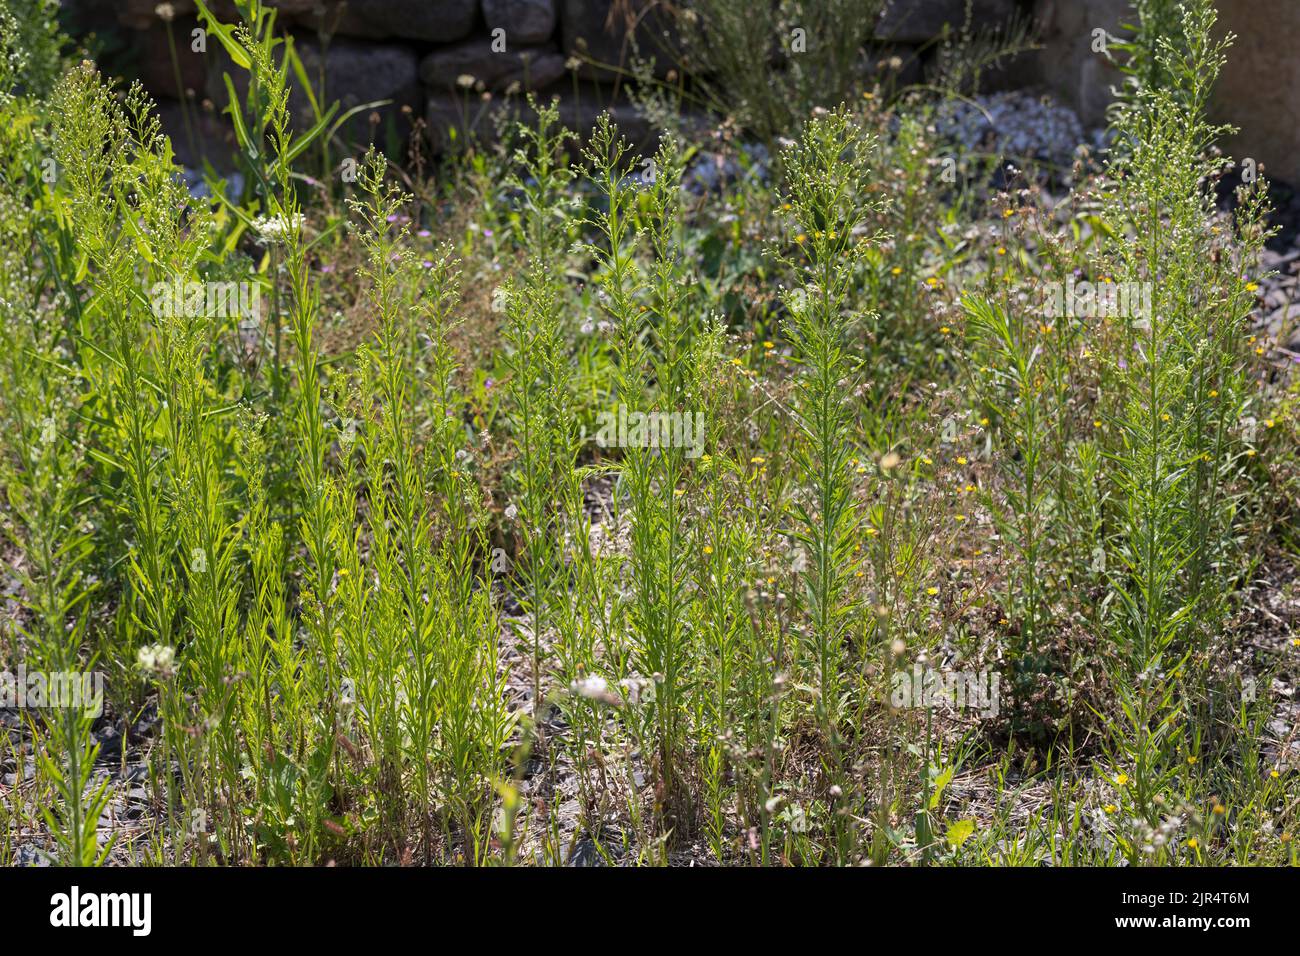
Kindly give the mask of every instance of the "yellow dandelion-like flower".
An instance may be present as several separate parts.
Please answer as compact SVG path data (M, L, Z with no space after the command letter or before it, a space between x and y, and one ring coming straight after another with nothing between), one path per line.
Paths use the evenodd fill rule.
M1118 786L1125 786L1130 778L1124 773L1119 773L1114 779L1114 783Z
M926 465L933 465L933 460L927 456L923 456L921 459L922 463Z
M1246 457L1255 457L1257 452L1253 449L1248 449L1245 453Z
M1223 816L1226 812L1226 808L1221 804L1216 803L1212 809L1213 814Z
M980 425L987 427L990 423L990 419L987 417L982 417L980 420Z
M1210 398L1215 398L1219 394L1217 390L1211 389L1208 394Z
M949 326L943 326L940 328L940 332L945 335L950 334L951 330Z
M341 567L336 570L339 577L345 577L349 575L349 570L345 567Z
M1016 215L1016 210L1008 208L1003 213L1003 218L1010 218Z
M709 545L704 545L703 550L704 554L711 555L714 551L713 547Z
M1246 291L1250 292L1254 292L1258 290L1258 286L1255 282L1251 282L1246 285Z
M891 274L896 276L902 273L901 267L896 266L891 269Z
M1196 838L1192 838L1187 841L1187 845L1190 849L1195 850L1198 848L1199 844Z
M996 251L997 255L1001 256L1005 255L1007 251L1004 246L999 246Z
M1264 425L1268 428L1274 428L1276 423L1275 420L1270 418L1264 420Z
M1118 808L1113 804L1106 804L1103 809L1108 814L1114 814Z
M1102 427L1102 421L1098 419L1099 420L1094 420L1093 424L1094 428L1098 428Z
M936 596L939 592L939 588L931 586L927 588L926 593L931 596Z
M763 346L765 350L772 350L775 348L775 344L770 341L764 341Z
M739 367L743 365L742 360L738 358L734 358L731 361L731 365Z
M794 241L797 243L801 244L805 242L807 238L806 234L800 233L795 236Z
M1197 761L1197 757L1193 755L1190 755L1186 758L1189 765L1195 765Z
M766 459L761 456L755 456L750 459L751 464L761 465L765 463Z
M682 497L685 493L683 489L674 489L673 493L675 497Z
M1272 779L1276 779L1280 778L1280 772L1276 769L1271 770L1269 775Z
M966 515L962 514L956 514L954 517L957 522L964 522L966 519Z
M964 466L968 464L967 458L963 456L959 456L956 460L957 464Z

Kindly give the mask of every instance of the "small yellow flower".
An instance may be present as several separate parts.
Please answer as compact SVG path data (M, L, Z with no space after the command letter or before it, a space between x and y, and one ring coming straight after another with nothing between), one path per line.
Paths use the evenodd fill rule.
M1192 838L1187 841L1187 845L1190 849L1195 850L1198 848L1198 842L1196 838Z
M996 251L997 255L1001 256L1005 255L1007 251L1004 246L999 246Z
M1253 449L1248 449L1245 453L1246 457L1255 457L1256 453L1255 449L1251 448Z
M1212 812L1216 815L1224 815L1226 812L1226 808L1221 804L1216 804L1212 807Z
M1276 423L1275 420L1270 418L1264 420L1264 425L1268 428L1274 428Z
M761 456L755 456L750 459L750 464L761 465L765 463L765 458Z
M1280 778L1280 774L1278 770L1274 769L1271 770L1269 775L1272 779L1276 779Z
M901 267L896 266L891 269L891 274L895 276L900 275L902 271Z
M1208 394L1210 398L1215 398L1219 394L1217 390L1211 389Z
M921 459L922 463L926 465L933 465L932 459L927 456L923 456Z
M964 522L966 519L966 515L962 514L956 514L954 519L958 522Z
M673 493L675 497L681 497L685 494L684 489L674 489Z
M990 423L990 419L987 417L982 417L980 420L980 425L987 427Z
M703 548L703 552L707 555L711 555L714 550L712 546L706 545Z
M940 332L945 335L950 334L951 330L947 325L940 327Z
M1254 292L1258 290L1258 286L1255 282L1251 282L1246 285L1246 291L1250 292Z
M731 365L739 367L743 365L743 361L738 358L733 358L731 361Z
M1094 428L1098 428L1102 427L1102 421L1099 419L1093 421Z
M770 341L764 341L763 346L765 350L772 350L775 348L775 344Z
M807 237L805 233L800 233L795 236L795 242L801 244L805 242Z
M1120 773L1115 777L1114 781L1117 786L1125 786L1129 779L1125 773Z
M957 464L964 466L968 464L967 458L963 456L959 456L956 460Z
M345 567L341 567L336 570L339 577L345 577L349 575L349 570Z
M1108 814L1114 814L1118 808L1113 804L1106 804L1103 809Z
M1005 210L1003 214L1003 219L1013 217L1016 213L1015 209L1010 209Z
M1189 765L1195 765L1197 761L1197 757L1193 755L1190 755L1186 758Z
M939 592L939 588L931 586L927 588L926 593L931 596L936 596Z
M939 280L936 277L932 276L925 280L926 284L932 287L937 285Z

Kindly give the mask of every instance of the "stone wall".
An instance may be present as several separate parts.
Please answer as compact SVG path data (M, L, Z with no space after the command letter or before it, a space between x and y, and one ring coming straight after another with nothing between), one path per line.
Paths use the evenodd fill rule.
M527 90L559 94L566 123L588 128L598 112L609 107L632 138L647 131L620 91L633 49L655 57L656 72L664 76L673 68L672 35L659 12L662 0L268 0L294 36L310 75L323 77L326 94L349 108L377 100L391 100L393 104L357 119L353 128L378 120L384 130L406 131L417 116L426 119L428 137L436 149L444 148L467 127L489 134L500 111ZM1239 35L1219 92L1217 111L1243 129L1231 147L1262 162L1276 175L1300 183L1300 61L1293 44L1300 31L1300 3L1280 0L1218 0L1224 25ZM1101 125L1118 73L1093 47L1096 29L1117 37L1129 15L1129 0L970 0L976 27L999 24L1018 12L1037 21L1042 46L990 77L991 88L1041 88L1073 108L1086 128ZM875 29L882 55L899 56L906 81L922 79L934 56L934 37L964 22L968 0L891 0ZM177 82L158 0L115 0L119 23L131 30L141 75L167 115L174 113ZM209 47L206 55L190 52L190 31L197 26L193 0L173 0L167 6L180 62L181 86L197 98L224 103L222 52ZM231 20L235 14L231 0L212 0L212 9ZM300 117L310 109L304 96L292 102Z

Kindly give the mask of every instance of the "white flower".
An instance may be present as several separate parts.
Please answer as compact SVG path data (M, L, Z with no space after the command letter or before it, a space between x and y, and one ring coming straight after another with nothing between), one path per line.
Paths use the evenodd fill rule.
M142 670L148 673L159 673L164 674L171 671L175 656L174 648L158 644L143 646L138 652L138 663Z
M609 695L608 686L606 679L596 674L571 682L571 692L577 696L593 699L603 699Z
M258 244L267 245L284 242L291 231L300 231L305 223L305 218L301 213L297 213L290 219L281 215L270 217L259 217L253 221L253 227L258 236Z

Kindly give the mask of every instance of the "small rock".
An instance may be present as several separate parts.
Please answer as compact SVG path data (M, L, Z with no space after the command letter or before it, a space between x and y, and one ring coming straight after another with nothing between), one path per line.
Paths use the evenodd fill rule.
M479 83L493 91L506 90L515 83L520 90L538 90L550 85L565 75L564 58L555 48L540 47L528 48L508 48L506 52L493 52L491 40L470 41L436 50L424 58L420 65L420 78L429 87L452 91L463 85L462 77L470 77L474 81L467 86L475 89Z
M347 0L346 5L309 3L308 11L298 16L297 22L309 28L343 36L372 39L391 38L406 40L445 42L460 40L469 34L474 24L477 11L477 0Z
M516 42L523 44L539 43L549 39L556 26L556 12L553 0L482 0L484 19L489 30L500 28L505 30L508 44Z

